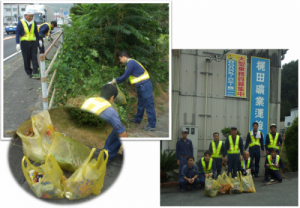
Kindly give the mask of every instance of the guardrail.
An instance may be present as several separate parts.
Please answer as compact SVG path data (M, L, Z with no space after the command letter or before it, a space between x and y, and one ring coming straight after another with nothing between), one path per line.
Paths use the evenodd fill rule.
M48 95L50 91L52 85L56 74L57 68L54 71L47 89L47 76L52 67L53 63L54 63L61 48L63 41L63 31L60 32L60 33L54 41L53 41L44 54L40 54L39 56L40 64L41 75L42 93L43 109L45 110L49 110L51 109L54 97L55 96L56 88L53 90L50 101L49 106L48 105ZM58 48L47 69L46 71L45 58L52 48L55 46L58 47L55 45L59 39L60 37L61 39L61 44Z

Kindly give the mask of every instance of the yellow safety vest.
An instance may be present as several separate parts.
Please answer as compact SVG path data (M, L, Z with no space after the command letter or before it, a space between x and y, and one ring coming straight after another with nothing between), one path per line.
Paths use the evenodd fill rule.
M103 98L97 97L95 98L90 98L84 102L85 103L81 106L81 110L84 110L94 114L98 116L100 113L112 105L106 100Z
M211 157L209 161L208 167L206 167L205 159L204 156L201 160L204 172L207 174L211 172L212 168L213 159Z
M219 141L217 149L216 150L216 146L215 141L212 141L212 146L213 154L210 156L213 158L222 158L222 153L220 153L220 152L222 145L222 141Z
M251 159L249 156L246 167L245 169L249 169L250 165L250 161ZM241 168L244 169L243 163L243 159L241 162Z
M249 145L249 147L255 146L256 145L261 146L260 141L260 139L257 139L253 136L255 135L251 135L251 131L249 132L250 136L251 142ZM257 131L257 134L260 134L260 131Z
M232 137L230 134L228 138L229 140L229 150L226 152L229 154L238 154L240 153L239 144L239 135L236 136L236 141L234 146L233 142Z
M141 64L137 61L133 59L129 58L128 60L127 58L127 63L129 60L133 60L135 61L145 70L144 74L140 75L142 76L136 77L135 77L131 75L129 76L129 80L131 84L135 84L144 80L146 80L150 78L149 74L142 64Z
M269 142L268 148L272 148L279 149L279 145L278 147L277 143L279 135L279 133L276 133L274 141L272 135L273 134L269 133L269 138L270 144Z
M270 169L275 170L279 170L279 167L274 167L272 164L271 160L269 159L271 159L271 155L268 155L267 158L268 158L268 162L270 166ZM276 155L278 163L279 165L280 156L278 155Z
M30 32L29 31L28 27L25 21L23 20L21 20L22 26L23 24L24 31L24 33L25 31L24 36L21 37L21 41L36 41L36 37L34 33L34 29L35 25L34 20L31 27Z
M45 23L41 24L38 28L38 33L39 31L41 26L45 24L47 24L49 28L48 32L46 32L48 33L43 35L48 36L49 36L49 34L51 30L51 25L48 23Z

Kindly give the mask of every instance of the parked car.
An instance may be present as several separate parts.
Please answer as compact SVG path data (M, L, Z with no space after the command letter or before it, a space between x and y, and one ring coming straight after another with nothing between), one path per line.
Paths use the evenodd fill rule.
M11 33L9 32L16 33L17 25L19 23L15 22L12 22L7 25L9 26L6 26L6 30L7 34Z

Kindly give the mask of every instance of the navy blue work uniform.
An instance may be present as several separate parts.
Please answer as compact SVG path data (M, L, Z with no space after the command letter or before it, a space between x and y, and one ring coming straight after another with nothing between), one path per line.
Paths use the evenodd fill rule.
M206 172L205 174L202 164L202 158L198 161L199 173L199 177L201 186L204 186L205 182L205 176ZM214 159L212 165L212 170L211 169L210 173L212 172L213 174L213 178L214 178L218 177L216 175L216 163ZM208 167L209 163L210 162L206 162L205 160L206 167Z
M146 112L148 119L148 126L152 128L156 128L156 114L154 106L152 83L150 79L146 79L135 84L136 88L137 88L138 104L137 103L138 107L137 113L135 117L135 121L139 124L142 120L144 115L144 111L146 107ZM138 77L144 74L145 71L142 66L141 66L134 60L129 60L126 64L126 69L123 75L120 77L116 79L117 83L118 84L123 82L124 81L131 75L135 77Z
M260 146L256 145L249 147L249 151L252 164L254 161L255 163L255 167L254 172L255 176L258 176L259 170L259 165L261 153L261 150L264 151L263 136L262 132L260 132ZM251 142L250 133L250 131L247 135L245 147L245 151L246 150ZM254 137L256 138L256 136L257 132L253 132Z
M268 159L266 156L265 165L265 179L268 179L269 174L271 177L271 179L278 180L276 181L282 182L282 177L279 170L273 170L269 168L271 167L267 167L266 164L269 164ZM282 160L280 157L279 164L279 168L283 168L283 165ZM271 156L271 160L274 164L275 162L275 158L277 157L273 158Z
M40 53L40 54L45 52L44 45L43 37L44 38L45 38L45 34L47 34L49 30L49 26L46 24L45 24L41 26L39 30L39 34L41 38L42 42L42 47L39 47Z
M17 25L16 34L16 44L20 44L23 58L24 66L25 71L28 76L30 76L33 74L37 74L39 73L38 68L39 68L38 64L37 55L37 50L39 38L37 27L37 24L34 20L34 32L36 39L36 41L28 41L24 40L20 43L20 39L25 33L23 26L21 21L19 21ZM26 25L27 24L29 32L31 30L32 24L29 27L27 22L25 21ZM30 62L32 62L32 69L30 66Z
M191 183L183 179L185 177L190 178L188 179L193 178L197 175L198 177L198 168L194 163L193 166L190 168L187 164L182 167L181 174L180 173L181 178L179 182L182 187L183 190L186 190L186 185ZM199 178L195 178L193 183L192 185L192 189L196 189L197 186L200 182Z
M182 179L181 174L180 175L183 166L187 164L187 157L189 156L193 156L193 145L191 140L187 139L185 140L181 139L177 141L176 146L176 159L180 161L179 170L179 182Z
M266 137L265 146L269 153L270 154L271 154L270 152L270 148L269 150L268 146L270 143L269 135L267 133ZM282 143L282 138L280 134L279 134L277 142L277 144L279 147ZM276 133L274 134L272 134L273 140L275 139ZM276 150L277 154L279 154L279 150L277 148ZM273 149L272 147L271 149Z
M239 163L238 170L241 171L242 174L245 175L246 175L246 169L251 169L251 173L252 175L255 174L254 166L253 161L250 157L249 157L247 161L245 161L245 166L247 166L242 168L242 164L243 160ZM248 161L250 158L250 161L249 168L247 168Z
M216 163L217 175L217 176L221 174L222 164L221 166L222 160L222 158L213 158L214 162ZM221 148L220 153L222 153L223 157L225 157L226 153L225 147L224 143L223 143ZM212 154L213 152L212 145L212 141L209 146L209 150ZM217 149L219 142L223 142L221 141L217 141L217 143L215 140L216 148Z
M229 151L229 140L227 136L225 143L225 150L226 150L225 154L227 154L228 162L228 174L229 176L230 171L233 178L237 176L237 171L238 165L240 162L239 157L240 159L240 155L243 155L243 141L241 137L239 139L239 145L240 153L240 154L235 154L228 154L227 151ZM232 137L233 144L235 144L236 140L236 136L235 138Z
M104 149L108 150L109 158L109 160L112 160L117 154L120 148L121 144L120 137L119 139L119 134L124 133L122 132L126 131L125 127L122 124L119 116L115 109L111 106L100 113L99 116L101 118L110 124L113 128L112 132L110 134L107 139L105 143Z

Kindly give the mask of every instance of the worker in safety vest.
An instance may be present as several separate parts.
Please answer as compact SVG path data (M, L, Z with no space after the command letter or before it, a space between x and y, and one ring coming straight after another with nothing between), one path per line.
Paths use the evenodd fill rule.
M16 32L16 49L17 51L22 50L22 53L25 71L28 77L31 78L35 78L39 79L40 75L38 69L37 51L38 43L41 47L42 43L38 34L37 25L35 21L33 19L34 14L33 10L29 9L24 14L24 19L22 19L18 22ZM32 62L32 69L30 66L30 62ZM21 47L20 44L20 40L21 42Z
M110 84L106 84L101 88L101 92L100 97L89 98L89 99L85 101L83 105L81 106L81 110L87 111L94 114L109 123L113 128L105 143L104 149L108 150L109 157L108 162L109 163L115 158L121 146L120 137L128 137L125 127L122 124L119 116L115 109L112 106L113 103L118 94L118 90L114 85Z
M281 135L278 133L276 133L276 124L271 124L270 128L271 132L272 133L267 134L265 144L266 144L267 154L267 155L270 154L270 149L276 149L278 155L279 153L279 147L285 139L285 137L281 138Z
M267 155L265 162L265 180L264 178L263 182L268 182L270 181L268 177L271 175L271 181L273 181L275 180L279 182L282 182L282 177L280 173L279 168L283 168L283 164L281 159L279 155L277 155L277 153L276 149L270 149L270 155Z
M205 178L210 177L214 177L216 180L216 164L213 158L211 158L211 152L209 151L205 151L204 153L204 157L201 158L198 162L199 171L199 175L201 187L203 187L205 183Z
M222 141L219 141L219 133L217 132L216 131L213 135L214 140L210 143L209 147L209 151L213 154L211 156L216 164L217 172L217 176L221 174L222 165L221 165L224 160L225 162L225 154L226 156L225 146Z
M40 37L42 42L42 46L40 48L39 46L40 54L46 53L45 52L44 43L43 38L47 38L46 39L50 36L51 29L52 31L56 26L57 28L57 22L55 21L51 21L51 23L46 23L48 22L41 24L38 28L39 35ZM44 59L49 60L47 57Z
M187 158L190 158L188 157L193 156L193 146L192 141L187 138L188 132L187 130L183 130L182 133L182 139L178 140L176 144L176 152L177 164L179 167L179 180L178 186L179 184L178 190L182 188L180 181L182 179L181 172L183 166L187 164Z
M254 174L256 178L258 178L260 157L263 153L264 151L264 147L263 143L264 141L262 131L261 133L258 129L258 123L256 122L254 122L252 126L253 128L254 129L247 134L247 135L245 147L245 151L249 146L250 157L252 162L255 162L255 170Z
M181 174L181 178L179 182L182 187L182 192L185 192L186 190L186 186L187 184L191 184L192 186L192 191L194 191L197 187L197 186L200 182L199 178L198 177L198 168L194 163L194 158L193 156L189 156L187 159L187 164L183 166L183 167L180 174Z
M111 83L115 83L119 84L129 78L130 83L135 85L137 89L138 103L138 109L134 119L129 119L129 121L135 123L140 124L143 118L144 114L144 110L146 109L146 113L148 118L148 125L142 129L146 131L151 131L155 130L156 126L156 114L154 106L152 83L149 75L147 71L143 65L137 61L129 57L128 52L122 51L118 54L120 62L126 64L126 70L122 76L112 80Z
M231 126L231 135L229 135L225 142L225 150L228 151L224 154L227 154L228 166L228 176L231 171L231 174L233 178L237 176L237 169L238 165L240 162L240 155L243 155L243 142L242 138L238 135L237 134L237 129L234 125L232 128Z
M247 175L247 172L252 175L253 175L255 171L254 169L253 160L249 157L249 153L248 151L244 151L243 154L243 158L240 163L239 168L239 172L240 170L243 175Z

